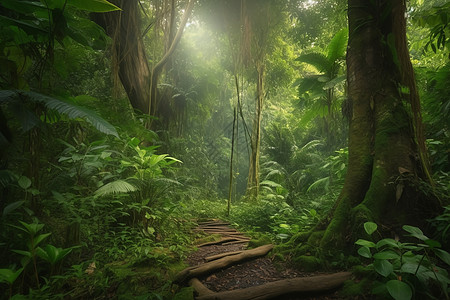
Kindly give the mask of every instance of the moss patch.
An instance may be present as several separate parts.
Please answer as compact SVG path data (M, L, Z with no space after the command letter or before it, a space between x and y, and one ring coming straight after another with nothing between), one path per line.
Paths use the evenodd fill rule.
M293 262L301 269L309 272L316 271L321 268L321 263L319 259L313 256L311 256L301 255L294 258L293 257Z

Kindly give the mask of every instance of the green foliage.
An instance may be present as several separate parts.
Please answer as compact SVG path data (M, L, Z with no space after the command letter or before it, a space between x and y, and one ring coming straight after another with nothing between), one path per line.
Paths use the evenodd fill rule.
M417 299L424 297L444 297L448 299L448 287L450 280L447 272L445 268L439 267L440 264L450 265L450 254L441 248L441 244L438 241L430 239L418 228L413 226L404 225L403 230L407 232L409 236L419 240L419 242L409 242L403 243L397 240L388 238L382 239L375 243L371 241L360 239L354 243L360 246L358 250L359 255L372 261L369 267L377 274L381 281L376 283L372 292L375 294L389 295L395 300L412 299L413 295ZM372 222L365 222L364 227L367 234L371 235L377 231L377 225ZM433 291L435 287L439 287L439 293Z
M21 121L21 127L24 132L29 131L40 123L41 115L36 115L23 104L29 102L37 104L42 103L49 109L53 110L59 114L63 114L72 119L83 118L91 124L98 130L103 133L112 135L118 138L118 134L116 130L112 125L96 114L88 109L76 105L72 103L57 99L34 92L24 91L2 90L0 93L0 103L8 106L17 119ZM46 122L54 122L56 118L51 119Z

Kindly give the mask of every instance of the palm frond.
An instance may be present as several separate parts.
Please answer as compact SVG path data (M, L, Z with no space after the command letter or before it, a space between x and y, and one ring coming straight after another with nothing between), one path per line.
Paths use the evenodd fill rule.
M330 63L334 63L337 60L345 55L347 46L348 34L348 28L344 28L342 29L336 33L328 45L327 50L327 58Z
M330 80L324 84L323 89L325 90L333 88L339 84L340 83L346 80L346 75L340 75L342 76L338 76Z
M12 183L17 181L18 177L18 176L11 171L10 170L2 169L4 170L0 170L0 185L1 187L5 187Z
M307 192L309 192L313 190L317 190L322 188L323 190L327 191L329 188L330 181L330 177L325 177L317 180L308 187Z
M61 100L38 93L29 91L18 91L6 90L4 91L0 91L0 102L18 102L16 96L22 97L24 96L30 101L43 103L48 108L57 111L58 113L67 115L69 118L74 119L80 118L84 119L91 124L98 130L103 133L112 135L118 137L118 134L114 126L89 109Z
M135 186L123 180L115 180L117 181L110 182L104 185L95 191L94 196L99 197L114 194L128 193L133 192L138 190L139 189Z
M298 95L301 96L305 94L307 92L309 92L313 98L323 95L323 89L324 83L319 80L322 76L323 75L310 75L304 77L299 80L298 81Z
M309 53L302 54L295 60L306 63L313 66L320 72L325 72L330 69L332 65L331 65L329 60L328 57L321 53L317 52L313 52Z
M261 186L266 186L272 188L282 187L281 185L275 182L269 180L265 180L261 182L260 183Z

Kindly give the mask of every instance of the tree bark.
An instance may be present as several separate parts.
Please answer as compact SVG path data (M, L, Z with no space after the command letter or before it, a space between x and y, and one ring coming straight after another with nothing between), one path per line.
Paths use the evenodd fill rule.
M259 191L259 168L260 150L261 130L262 112L264 101L264 83L265 69L262 61L257 63L257 81L256 94L255 117L253 121L253 128L251 138L251 153L249 165L249 171L247 187L247 196L253 199L257 198Z
M421 153L424 148L424 141L420 119L420 107L406 41L405 0L384 0L371 3L365 0L348 0L349 37L347 55L347 68L348 96L352 105L352 109L349 127L349 162L345 183L337 202L331 218L322 237L318 238L320 249L337 250L350 250L355 240L364 235L363 224L367 221L373 221L383 226L385 233L397 232L403 224L424 225L420 223L438 212L440 206L437 200L425 197L417 189L420 180L427 179L428 168L425 155ZM308 241L312 242L312 235Z
M112 65L122 84L126 92L132 107L137 111L143 113L147 112L150 99L150 71L140 30L140 14L137 0L113 0L111 2L120 7L122 11L117 11L92 15L94 21L104 28L106 32L113 40L112 50L113 54Z

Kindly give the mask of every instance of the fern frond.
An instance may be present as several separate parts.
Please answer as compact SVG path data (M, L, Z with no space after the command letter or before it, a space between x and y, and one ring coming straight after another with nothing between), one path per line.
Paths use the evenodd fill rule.
M312 190L317 190L321 188L322 188L326 191L328 190L330 182L330 177L325 177L317 180L308 187L307 192L309 192Z
M74 119L80 118L84 119L91 124L98 130L103 133L112 135L118 138L118 134L114 126L99 116L94 112L86 108L61 100L38 93L29 91L17 90L19 91L5 90L0 92L0 102L16 102L20 105L23 105L21 101L16 96L22 97L24 96L29 100L33 102L42 102L47 108L58 112L58 113L67 115L69 118ZM22 120L23 124L26 120ZM30 126L26 126L27 129ZM23 125L22 123L22 127L25 128Z
M138 190L139 189L135 186L123 180L115 180L117 181L110 182L104 185L95 191L94 196L99 197L113 194L128 193L133 192Z
M332 66L328 57L321 53L317 52L313 52L309 53L302 54L295 60L306 63L313 66L314 67L320 72L325 72L331 68Z
M283 187L281 185L275 182L269 180L265 180L259 183L261 184L259 185L263 186L267 186L271 188Z

